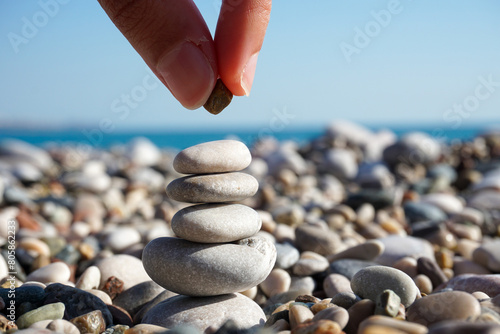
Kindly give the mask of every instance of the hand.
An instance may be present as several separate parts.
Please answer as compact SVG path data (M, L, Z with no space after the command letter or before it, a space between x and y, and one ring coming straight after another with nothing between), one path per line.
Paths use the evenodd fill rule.
M252 86L258 54L261 48L269 19L271 7L271 0L224 0L221 8L214 40L198 9L192 0L98 0L110 18L152 70L183 106L189 109L196 109L203 105L210 95L219 76L233 94L239 96L249 94Z

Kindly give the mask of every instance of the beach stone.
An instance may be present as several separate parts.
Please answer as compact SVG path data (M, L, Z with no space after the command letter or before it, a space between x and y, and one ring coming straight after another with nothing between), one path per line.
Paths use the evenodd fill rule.
M313 312L304 304L298 303L292 303L289 309L289 321L291 329L294 330L301 324L310 321L314 316Z
M99 289L103 288L109 277L114 276L123 281L123 291L124 291L133 286L140 283L151 280L151 279L145 271L141 260L133 256L124 254L118 254L101 260L96 263L97 268L100 270L101 274Z
M476 209L483 210L496 210L500 205L500 193L498 190L494 190L484 189L473 194L468 200L468 206Z
M130 247L135 244L139 243L141 240L141 236L137 230L131 227L120 227L115 229L107 236L106 241L106 245L110 247L115 253L120 252Z
M44 171L49 169L53 165L53 161L51 157L48 152L42 149L23 141L15 139L5 139L0 142L0 157L6 158L14 158L28 163L39 168Z
M73 318L69 321L73 324L78 328L81 333L92 334L98 334L103 332L106 328L106 323L103 318L102 314L100 310L96 310Z
M148 302L136 312L133 316L133 322L136 323L140 323L144 315L152 308L161 302L169 298L177 295L177 294L168 290L165 290L159 294L154 298L150 301Z
M407 307L413 303L419 291L412 279L402 271L390 267L382 266L374 266L362 269L355 274L351 281L351 287L354 293L361 297L376 301L379 294L388 289L394 291L401 299L401 303Z
M215 141L207 142L192 146L183 150L177 154L173 162L173 166L176 171L183 174L197 174L218 173L239 171L244 169L249 166L252 159L251 153L245 144L239 141L233 140L219 140Z
M305 174L308 168L307 163L301 155L295 150L291 148L285 146L281 146L269 154L264 158L267 163L270 175L277 175L280 171L284 169L288 169L294 172L298 175L301 175Z
M136 325L127 330L124 334L162 334L166 331L168 330L168 329L162 326L158 326L149 324L136 324Z
M401 300L399 296L393 291L389 289L387 289L381 292L377 297L376 302L375 315L385 315L391 317L396 317L399 311L400 303L401 305Z
M28 312L23 314L16 320L16 324L19 329L27 328L34 323L44 320L49 320L62 319L64 315L65 309L65 305L61 302L57 303L47 304Z
M465 320L471 318L473 319L481 314L481 310L479 302L471 294L460 291L445 291L443 292L435 293L416 300L407 310L406 314L408 321L418 323L427 326L446 320L457 320L461 319Z
M374 314L375 308L375 302L368 299L364 299L357 302L347 310L349 315L349 319L348 323L344 329L347 334L354 334L358 333L358 329L361 322Z
M394 177L386 165L377 162L375 163L362 163L359 167L358 172L356 176L355 181L361 188L380 189L389 189L393 187L395 182Z
M475 262L487 268L493 272L500 272L500 238L492 241L483 243L482 245L473 252L472 257Z
M289 205L282 205L272 209L271 213L275 221L279 223L276 229L275 233L277 233L281 225L289 226L293 227L303 223L305 218L306 213L304 208L300 205L296 203L293 203Z
M69 320L75 317L77 317L94 310L101 310L101 315L108 325L112 325L112 317L104 302L98 297L88 292L65 285L59 283L55 283L45 287L46 296L44 302L59 301L65 304L65 319Z
M401 163L412 166L421 164L426 165L436 161L439 157L441 153L441 147L438 141L427 134L422 132L411 132L404 135L395 143L387 147L383 152L383 158L385 162L391 166L394 166Z
M298 276L292 276L291 283L289 290L292 291L302 291L304 295L305 294L312 294L316 286L316 284L313 278L309 276L300 277Z
M329 320L319 320L316 322L306 322L299 325L293 328L293 334L305 334L314 333L318 334L322 333L335 334L341 334L343 333L340 327L336 322Z
M327 255L332 254L342 247L342 242L338 234L331 230L322 228L309 224L303 224L295 229L295 243L298 248L303 251L311 251L323 255Z
M139 166L153 166L158 164L161 158L161 153L157 146L148 139L144 137L136 137L129 142L127 146L126 152L126 156L134 165Z
M101 290L94 289L90 289L85 291L97 297L106 304L111 304L113 303L112 299L109 294Z
M329 264L328 260L323 256L314 252L306 251L301 254L299 261L293 266L292 271L294 275L301 276L310 276L324 271L328 268Z
M377 240L383 243L385 248L383 253L376 259L376 262L382 265L390 266L396 261L404 257L412 257L416 258L423 257L427 257L434 260L434 252L432 246L428 241L410 236L403 236L391 235Z
M56 332L59 332L67 334L80 334L80 332L76 326L67 320L61 319L57 319L52 321L46 326L46 328Z
M500 294L500 274L479 275L469 274L466 274L454 277L448 281L445 287L455 290L464 291L471 293L478 291L481 291L492 297Z
M369 261L373 260L383 253L385 246L381 241L377 240L369 240L363 243L349 248L341 252L327 256L330 262L340 259L356 259Z
M424 195L420 198L421 203L425 203L433 205L441 209L447 214L453 214L461 212L464 208L462 201L454 195L445 193L432 193Z
M43 256L50 256L51 254L49 247L46 243L36 238L35 238L27 237L29 238L24 238L19 241L18 248L22 248L29 251L33 251Z
M443 321L439 323L432 326L429 330L428 334L467 334L471 333L478 334L500 334L500 325L493 323L473 323L465 321Z
M364 320L359 326L358 333L363 334L389 333L398 334L427 334L428 330L427 327L419 324L407 321L401 321L401 320L380 315L373 315ZM371 327L376 327L380 331L367 331ZM398 331L396 332L390 332L391 329Z
M342 259L331 262L328 269L328 273L333 274L338 274L342 275L351 280L354 275L360 270L370 266L378 266L378 263L370 261L359 260L351 259Z
M420 257L417 261L417 269L419 273L427 276L431 281L433 286L436 287L449 280L443 271L436 262L428 258L424 257Z
M261 308L252 300L240 294L236 293L232 294L219 295L207 298L205 297L192 297L180 295L168 299L158 304L150 310L142 319L142 323L155 325L170 328L183 324L187 324L196 328L201 331L206 331L209 327L218 328L229 319L233 319L237 327L241 329L253 328L264 325L266 317Z
M362 299L358 296L357 296L352 292L340 292L332 297L331 299L331 303L343 308L348 309L356 303Z
M61 262L55 262L38 269L31 273L27 276L26 281L35 281L39 282L44 283L54 282L63 283L67 282L70 278L71 274L69 267L65 263Z
M187 207L177 212L173 217L171 223L172 229L177 236L186 240L203 243L215 243L230 242L249 237L255 234L260 230L262 223L259 214L254 210L247 206L239 204L201 204Z
M101 275L99 268L95 266L89 266L83 273L80 277L76 283L75 287L83 290L98 289L100 285Z
M416 259L412 257L405 257L398 260L392 264L392 268L398 269L404 272L409 276L413 278L414 277L418 275L417 266L417 259Z
M133 321L131 315L124 309L116 305L108 304L107 303L107 307L112 316L113 319L113 323L123 325L128 327L126 328L133 326Z
M273 269L269 275L265 280L261 282L259 286L266 296L270 297L274 295L288 291L291 284L291 278L290 274L286 271L282 269Z
M123 281L118 278L114 276L112 276L107 279L105 285L100 289L110 296L111 299L113 299L119 294L123 292Z
M411 223L423 221L442 221L447 219L446 213L440 208L432 204L423 202L415 202L407 201L403 206L406 218Z
M38 321L30 325L29 328L46 329L49 323L50 323L55 320L49 319L45 320ZM56 319L59 320L64 320L62 319Z
M428 276L421 274L414 276L413 279L416 285L422 294L423 293L428 294L432 293L434 287L432 283L432 282Z
M30 302L36 304L41 301L42 301L45 296L45 292L44 288L37 286L21 286L14 289L15 302L18 306L26 302ZM12 297L12 293L10 293L10 288L0 289L0 297L4 302L6 306L10 305L13 298L9 297L9 293Z
M395 194L394 190L390 189L374 189L364 188L354 193L350 193L348 197L344 203L356 210L358 208L363 204L368 203L372 205L376 210L388 207L393 205L395 200Z
M174 180L166 187L167 196L172 199L177 201L191 203L212 203L240 201L252 196L258 191L258 181L251 175L239 172L230 172L230 173L199 175L193 175L180 178Z
M356 161L356 157L353 151L346 149L338 148L334 148L327 151L324 158L324 164L322 168L332 174L337 178L346 180L353 179L357 175L358 171L358 165Z
M274 266L276 255L274 244L259 236L239 240L237 243L227 244L201 244L175 238L165 237L153 240L146 246L143 252L143 266L154 281L168 290L181 294L196 296L209 296L246 290L262 282L268 275ZM198 284L201 280L205 284Z
M276 268L287 269L291 267L299 260L300 256L300 252L292 245L288 243L276 243L275 245L277 253L276 261L275 266Z
M161 293L166 290L153 281L147 281L138 284L132 287L121 293L115 298L113 300L113 304L120 307L124 309L133 316L147 303L152 300Z
M343 275L339 274L330 274L323 280L323 289L325 292L327 297L333 297L339 293L344 292L352 292L349 279Z
M314 322L321 320L328 320L335 321L340 327L342 330L347 324L349 319L349 315L346 309L342 307L335 306L329 307L322 310L315 314L312 320Z

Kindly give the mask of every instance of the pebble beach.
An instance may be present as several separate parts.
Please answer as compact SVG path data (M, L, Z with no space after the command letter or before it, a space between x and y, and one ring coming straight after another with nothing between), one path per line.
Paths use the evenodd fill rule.
M389 130L375 132L359 124L339 120L326 127L323 134L305 143L262 138L247 146L236 140L205 143L180 151L156 146L145 137L105 149L86 149L66 144L39 147L14 139L0 141L0 331L11 333L197 334L201 333L392 334L500 333L500 132L486 131L471 140L442 141L421 132L409 132L399 137Z

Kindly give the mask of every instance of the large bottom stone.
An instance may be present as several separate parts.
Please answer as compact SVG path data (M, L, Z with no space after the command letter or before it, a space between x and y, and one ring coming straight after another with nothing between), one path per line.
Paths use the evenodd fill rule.
M166 237L154 239L145 247L142 255L144 268L153 281L166 289L179 294L193 296L211 296L244 291L259 284L268 276L274 265L276 257L276 250L273 243L263 237L255 236L232 243L201 244L177 238Z
M161 326L168 328L172 328L178 325L188 324L197 328L205 332L209 332L211 327L217 329L231 318L240 329L253 328L265 324L265 315L259 305L250 299L238 293L209 297L191 297L180 295L170 298L160 303L147 312L143 318L141 323L151 324Z

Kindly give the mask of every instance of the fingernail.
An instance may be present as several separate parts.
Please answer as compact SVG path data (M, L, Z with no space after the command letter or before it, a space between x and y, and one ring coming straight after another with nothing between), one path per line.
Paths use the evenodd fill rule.
M157 70L163 78L167 86L176 99L185 107L189 109L197 109L203 105L213 89L215 82L215 73L209 61L201 49L191 42L185 42L171 51L162 58L157 66Z
M249 96L252 86L254 78L257 62L259 52L258 52L254 54L248 59L248 60L243 70L241 78L241 86L244 90L246 96Z

